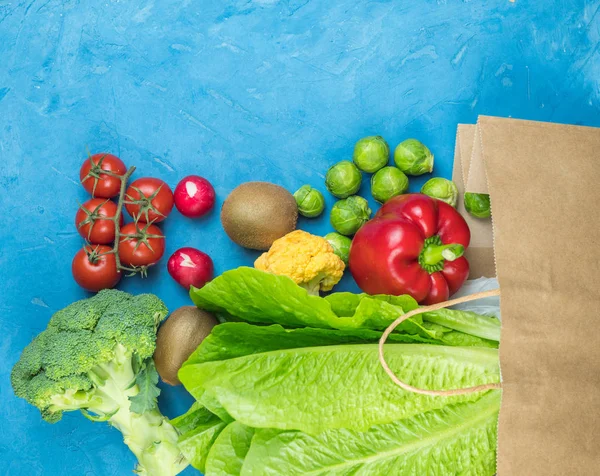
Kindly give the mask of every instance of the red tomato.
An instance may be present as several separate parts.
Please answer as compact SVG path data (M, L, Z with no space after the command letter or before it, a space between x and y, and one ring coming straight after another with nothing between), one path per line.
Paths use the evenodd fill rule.
M122 177L127 171L125 164L117 157L111 154L105 153L98 153L87 158L81 167L80 172L80 180L85 189L94 197L107 198L111 198L116 196L120 193L121 182L120 178L102 173L102 171L108 171Z
M121 277L121 273L117 270L115 254L111 252L113 248L103 245L86 245L85 248L77 252L72 263L72 273L75 280L79 286L89 291L96 292L105 289L112 288L117 285Z
M181 180L176 187L174 193L174 199L176 207L182 215L193 218L205 215L214 206L215 200L215 193L214 189L210 183L202 177L194 175L190 175Z
M197 288L203 287L206 283L212 279L214 268L211 258L206 254L196 249L190 247L186 247L178 250L170 257L167 265L168 271L174 280L188 290L192 285Z
M174 204L173 193L167 184L161 179L144 177L136 180L127 187L125 199L125 207L130 215L137 221L148 223L154 223L162 221L168 216L172 209Z
M115 224L113 219L117 213L118 207L114 202L108 199L92 198L83 204L76 213L75 221L79 234L91 243L96 244L109 244L113 242L115 238ZM121 214L119 222L123 224L123 218Z
M122 264L128 266L146 266L154 264L160 260L164 253L165 247L165 239L157 225L147 224L142 228L133 223L129 223L122 227L120 231L120 241L118 249L120 259Z

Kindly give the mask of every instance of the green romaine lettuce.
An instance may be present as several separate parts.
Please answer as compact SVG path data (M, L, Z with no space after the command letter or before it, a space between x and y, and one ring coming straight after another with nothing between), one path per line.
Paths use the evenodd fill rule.
M498 341L483 339L483 338L457 331L441 325L426 321L416 325L420 328L420 334L427 336L434 340L435 343L452 346L474 346L498 348Z
M192 466L203 472L205 471L206 458L213 443L227 424L210 412L196 401L192 406L187 413L170 421L180 433L178 441L178 446L181 452Z
M209 392L205 392L201 395L197 395L196 397L199 403L203 406L214 415L222 421L226 423L230 423L234 421L234 420L222 406L218 399L217 399Z
M366 476L397 475L465 475L492 476L495 472L497 422L500 405L500 391L491 391L477 401L451 405L388 424L374 426L364 432L343 429L329 430L316 435L310 435L302 432L265 429L257 429L240 473L224 473L247 475L341 475L358 474Z
M312 328L284 329L281 325L257 326L246 323L228 322L215 327L188 359L186 365L229 359L254 354L268 352L276 350L319 346L378 342L383 332L367 329L353 329L343 330ZM389 336L388 342L405 343L438 343L434 340L425 338L418 335L402 334L393 334Z
M366 329L383 330L401 315L418 307L416 301L409 296L399 296L355 294L346 292L334 293L324 297L310 295L287 277L274 275L251 268L241 267L224 273L200 289L191 288L190 295L197 306L223 316L228 320L239 320L263 324L279 324L286 327L299 328L307 327L327 329L350 330ZM449 345L496 347L499 340L500 324L496 318L480 315L470 312L444 309L415 316L398 327L395 334L402 333L423 337L425 342L436 342L440 344Z
M233 422L226 427L217 438L210 449L206 462L206 474L210 476L240 476L246 455L249 450L254 433L254 429L238 422ZM263 470L254 473L259 474Z
M202 424L211 422L215 420L215 415L200 403L196 401L185 414L171 420L170 423L177 429L179 434L187 433Z
M275 350L225 360L197 364L186 362L178 375L188 391L199 400L206 391L237 421L256 428L294 429L313 434L332 428L345 428L363 431L374 425L388 423L453 403L478 400L480 393L449 397L432 397L405 391L397 387L384 372L379 363L377 344L348 344ZM388 344L385 351L388 364L401 379L415 386L428 389L460 388L499 381L498 350L478 347L450 347L421 344Z
M405 295L398 296L388 295L380 295L356 294L348 292L339 292L327 295L324 298L331 306L333 312L340 317L350 317L354 315L360 303L364 298L368 298L386 302L394 306L398 306L406 312L417 308L418 304L411 296Z
M498 341L484 339L457 331L451 331L443 334L440 340L443 345L454 346L470 346L483 347L498 348L499 344Z
M352 302L340 309L340 303L351 293L346 293L341 297L325 298L311 295L303 288L295 284L288 276L278 276L248 267L241 267L226 272L199 289L192 287L190 293L193 302L200 308L217 313L225 313L253 323L272 323L290 327L305 327L343 329L355 329L359 328L384 329L399 316L417 307L417 302L408 296L392 297L370 297L366 295L353 295ZM402 324L399 329L414 334L421 330L410 321L420 324L422 320L420 316L416 317ZM345 315L351 306L355 306L353 315ZM334 312L334 308L343 313L341 316Z
M450 397L431 397L402 390L391 381L379 364L377 343L384 329L400 315L418 307L410 296L369 296L364 294L334 293L322 298L310 295L290 279L249 268L239 268L225 273L202 288L189 291L195 304L231 321L217 326L179 370L180 380L198 401L186 414L172 421L181 433L180 448L192 465L211 476L300 474L323 475L439 474L492 475L495 470L496 430L500 391L494 391ZM400 379L418 387L432 389L460 388L500 381L497 345L501 326L497 319L462 311L443 310L414 317L389 336L385 351L387 362Z
M500 338L501 323L496 317L485 316L467 311L448 309L440 309L440 310L424 313L422 315L423 320L429 322L443 326L457 331L484 339L499 342Z

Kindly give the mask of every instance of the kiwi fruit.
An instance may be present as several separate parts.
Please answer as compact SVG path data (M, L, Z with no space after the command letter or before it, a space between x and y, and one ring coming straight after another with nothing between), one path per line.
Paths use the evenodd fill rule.
M274 241L295 230L298 216L297 204L292 194L280 186L266 182L248 182L242 184L233 190L224 202L221 211L221 221L225 231L232 241L243 247L258 250L268 250Z
M177 385L181 384L177 374L182 365L210 333L213 327L219 323L213 315L194 306L183 306L173 312L167 320L162 324L157 333L156 348L154 355L155 366L162 380L171 385Z

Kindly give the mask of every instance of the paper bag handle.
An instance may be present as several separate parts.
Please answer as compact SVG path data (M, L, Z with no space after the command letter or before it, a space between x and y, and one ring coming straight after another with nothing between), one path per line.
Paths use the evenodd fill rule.
M501 383L493 383L480 385L466 388L445 390L430 390L418 388L410 385L400 380L389 367L385 359L384 352L384 345L389 336L401 323L414 316L422 313L434 311L454 305L488 297L496 296L500 296L500 289L481 292L432 305L423 307L410 311L396 319L384 332L379 341L379 359L383 368L395 384L407 391L420 394L432 396L451 396L467 394L501 388Z

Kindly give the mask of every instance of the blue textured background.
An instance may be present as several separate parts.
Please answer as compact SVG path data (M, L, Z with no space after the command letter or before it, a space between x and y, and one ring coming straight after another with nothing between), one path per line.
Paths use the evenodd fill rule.
M411 2L342 0L333 2L301 0L209 1L128 1L0 0L0 199L3 224L0 228L0 363L0 467L4 475L127 475L135 462L116 431L103 424L92 424L78 414L70 414L54 426L42 422L36 410L12 394L8 375L22 348L45 326L52 312L85 295L72 280L69 262L82 243L72 224L78 201L87 199L76 179L86 149L113 152L138 169L137 176L160 176L173 187L182 176L192 173L203 175L214 183L220 203L234 186L248 180L271 180L293 191L305 182L323 188L323 173L334 161L350 158L354 142L362 136L379 133L393 146L412 135L427 143L436 156L435 174L449 177L457 122L473 122L480 113L600 126L600 24L600 1L431 1ZM217 213L193 222L175 213L164 225L169 253L184 245L196 246L212 255L218 272L251 262L256 255L231 244L221 229ZM121 288L132 292L155 292L173 309L189 301L161 266L145 281L135 278L123 281ZM161 396L160 405L171 416L181 412L191 403L183 388L167 388ZM299 225L318 234L329 231L326 217ZM422 180L413 180L412 189L418 189Z

